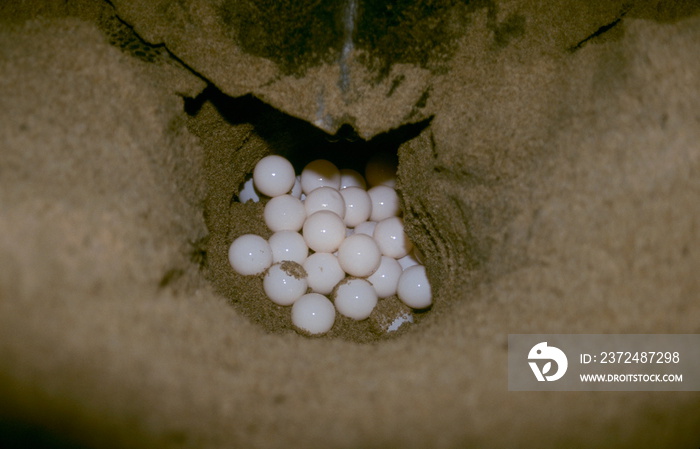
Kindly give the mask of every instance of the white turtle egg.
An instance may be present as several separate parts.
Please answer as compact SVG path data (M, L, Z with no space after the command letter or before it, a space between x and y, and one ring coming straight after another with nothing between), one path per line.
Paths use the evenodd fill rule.
M416 256L417 249L414 247L412 251L407 255L403 257L398 259L398 263L399 263L402 269L406 269L412 266L417 265L421 263Z
M235 239L229 249L228 256L230 264L237 273L243 275L256 275L265 271L272 263L272 251L270 246L267 241L258 235L250 234L245 234Z
M401 212L399 199L396 191L390 187L382 185L376 186L368 190L372 205L372 211L369 220L378 222L389 217L399 216Z
M290 193L290 194L296 198L301 199L302 194L301 181L301 177L302 176L298 175L295 177L295 181Z
M344 221L348 227L354 227L368 220L372 210L372 203L369 195L364 189L357 187L351 186L340 190L339 192L343 199L345 204Z
M432 296L431 287L427 277L426 271L424 265L416 265L406 269L399 278L397 289L397 294L400 300L410 307L416 309L424 309L430 306L432 302Z
M304 205L300 200L288 194L284 194L273 198L269 200L264 209L264 219L267 226L271 231L275 232L284 230L299 231L302 227L307 216Z
M412 249L413 245L406 234L404 230L403 220L398 217L392 217L381 221L376 225L373 236L377 244L383 255L398 259L405 257Z
M336 166L329 161L320 159L310 163L302 170L301 177L301 185L303 193L307 195L316 188L326 186L339 190L340 186L340 172Z
M254 186L262 193L268 196L273 197L289 193L294 184L295 176L294 168L291 163L286 159L277 155L270 155L261 159L256 165L253 172Z
M341 177L341 181L340 190L344 189L348 187L358 187L364 190L366 189L366 184L365 180L360 173L354 170L350 169L341 169L340 172Z
M373 287L367 280L361 279L351 279L339 284L334 293L334 304L339 313L356 320L362 320L368 318L378 301L377 295Z
M260 198L258 193L254 187L253 178L251 177L244 182L241 187L238 194L238 198L241 203L245 203L248 201L259 202Z
M339 192L339 191L330 187L323 186L313 190L313 191L308 194L303 204L305 208L307 216L309 216L315 212L322 210L328 210L337 214L340 218L344 218L346 211L346 205L343 197Z
M374 239L364 234L356 234L348 237L342 242L338 250L338 260L342 269L351 276L362 277L370 276L379 267L381 259L381 253Z
M314 213L307 218L303 226L303 236L309 248L317 252L331 253L337 250L345 237L345 226L341 218L336 214L330 211L323 210Z
M345 273L341 267L336 256L329 253L314 253L307 258L302 264L307 274L307 282L312 291L323 294L330 294L335 286L345 277Z
M365 176L369 185L372 186L385 185L391 187L395 187L398 162L397 155L385 152L377 153L370 158L365 168Z
M285 262L273 264L267 271L263 279L263 287L266 294L273 302L279 305L285 306L293 304L296 300L306 293L307 287L307 280L302 266L296 262L284 261Z
M278 231L271 235L268 241L272 251L272 259L274 264L283 261L292 261L301 264L305 261L308 256L309 249L303 237L298 232L292 231Z
M329 299L322 295L317 293L309 293L302 296L294 302L291 313L293 324L300 329L314 335L327 333L332 327L335 319L335 308Z
M379 298L386 298L396 294L398 281L403 271L399 263L394 258L383 256L381 258L380 264L376 271L370 276L367 279L373 286Z
M377 222L371 221L367 221L357 225L354 229L354 234L365 234L371 236L373 236L374 230L376 226Z

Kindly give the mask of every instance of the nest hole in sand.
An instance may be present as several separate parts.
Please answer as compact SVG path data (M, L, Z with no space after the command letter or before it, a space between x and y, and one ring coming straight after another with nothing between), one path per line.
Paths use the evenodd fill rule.
M239 312L271 333L282 334L296 332L291 321L291 307L277 305L267 298L262 288L262 276L241 276L234 272L228 260L228 249L235 237L250 233L267 238L273 233L265 226L263 215L265 201L241 203L238 197L242 185L260 159L269 154L278 154L290 160L298 175L307 163L317 159L327 159L340 168L350 168L362 173L369 158L380 151L398 157L398 178L396 188L401 199L407 234L424 256L424 261L433 290L434 303L429 309L418 311L409 309L395 296L380 300L370 318L358 321L337 314L334 327L320 338L338 338L359 342L371 342L395 337L420 328L421 321L429 318L434 309L441 307L440 292L450 271L450 253L460 248L451 248L449 236L441 235L439 209L431 210L433 189L426 186L430 176L429 164L422 162L433 150L429 134L430 120L403 126L367 140L359 138L350 125L345 125L334 135L330 135L306 122L283 113L252 96L232 98L210 85L199 97L186 99L185 108L189 118L188 128L199 138L205 153L204 170L208 189L203 211L209 234L204 245L203 274L220 294L224 295ZM413 323L400 326L396 331L388 332L391 322L407 312L412 313Z

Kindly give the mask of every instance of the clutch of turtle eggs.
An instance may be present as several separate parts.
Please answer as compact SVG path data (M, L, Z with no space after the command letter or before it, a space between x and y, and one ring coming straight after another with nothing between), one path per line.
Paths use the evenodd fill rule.
M404 232L401 207L395 187L396 168L392 160L380 154L370 159L365 170L366 181L359 172L349 169L340 170L328 160L316 160L308 164L298 177L290 161L281 156L269 154L255 165L252 178L245 182L239 196L240 202L257 201L263 195L270 198L264 208L264 221L273 234L268 240L254 234L241 235L234 240L228 251L229 262L238 275L263 275L263 289L271 301L282 306L290 306L293 325L305 334L318 335L328 332L334 325L336 312L355 320L367 319L380 299L395 295L411 309L426 309L432 304L432 293L420 255Z

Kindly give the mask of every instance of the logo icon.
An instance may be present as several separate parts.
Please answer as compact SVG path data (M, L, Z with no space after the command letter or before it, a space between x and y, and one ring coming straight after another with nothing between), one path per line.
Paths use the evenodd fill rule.
M563 351L553 346L547 346L547 342L541 342L532 347L528 355L528 360L550 360L540 369L536 362L530 361L529 364L534 374L538 381L555 381L559 379L566 373L568 366L568 361L566 356ZM556 362L557 370L554 374L547 375L552 369L552 361Z

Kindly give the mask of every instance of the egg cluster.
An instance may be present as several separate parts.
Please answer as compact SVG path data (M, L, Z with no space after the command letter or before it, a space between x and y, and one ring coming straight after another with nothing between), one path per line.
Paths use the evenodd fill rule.
M258 275L263 273L263 287L266 294L275 304L291 306L292 322L299 329L310 334L322 334L328 332L334 324L336 312L355 320L367 319L380 300L395 295L411 309L425 309L432 304L432 292L419 254L405 233L399 199L395 188L396 168L390 158L378 155L369 160L365 170L366 181L359 172L349 169L340 170L328 160L316 160L308 164L298 177L289 160L277 155L270 155L260 160L254 169L252 178L245 183L239 195L240 202L259 201L261 194L269 198L264 208L264 221L273 234L268 240L252 233L237 237L230 246L228 255L231 266L240 275Z

